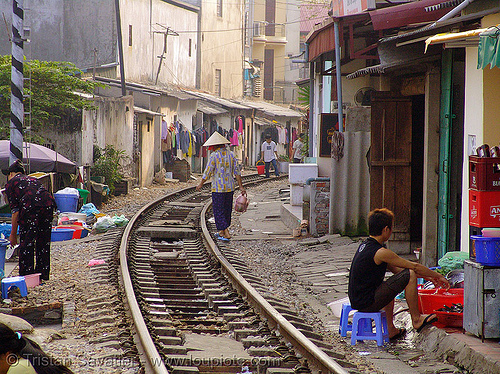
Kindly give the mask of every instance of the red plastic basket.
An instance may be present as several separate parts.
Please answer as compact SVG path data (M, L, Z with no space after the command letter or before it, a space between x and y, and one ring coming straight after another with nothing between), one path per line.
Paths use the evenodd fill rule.
M440 311L436 311L432 312L435 313L438 317L438 321L434 323L436 327L451 327L462 328L463 326L463 313L459 313Z
M442 289L418 289L418 301L420 313L427 314L433 313L446 305L450 307L454 304L459 303L463 305L464 301L464 289L460 288L453 288L448 290Z

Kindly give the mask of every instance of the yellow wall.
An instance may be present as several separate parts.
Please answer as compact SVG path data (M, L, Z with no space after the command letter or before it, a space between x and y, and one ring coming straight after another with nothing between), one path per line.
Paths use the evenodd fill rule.
M491 70L488 65L483 71L483 92L484 114L483 122L484 142L490 145L490 147L496 145L500 145L500 107L499 103L500 93L500 69L496 67Z

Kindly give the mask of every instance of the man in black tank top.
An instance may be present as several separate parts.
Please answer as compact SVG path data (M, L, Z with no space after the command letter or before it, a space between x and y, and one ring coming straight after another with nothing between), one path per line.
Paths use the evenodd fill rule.
M400 257L392 251L386 248L385 243L391 236L394 218L394 213L384 208L370 212L368 219L370 237L365 240L359 247L353 259L350 270L348 292L352 308L365 312L375 312L383 309L386 313L390 339L402 336L407 331L403 328L395 328L393 321L394 298L404 290L414 329L420 332L424 326L437 321L436 314L424 315L420 314L418 306L417 278L420 277L433 282L436 287L449 288L449 283L445 277L418 263L409 261ZM386 270L391 271L394 275L384 281Z

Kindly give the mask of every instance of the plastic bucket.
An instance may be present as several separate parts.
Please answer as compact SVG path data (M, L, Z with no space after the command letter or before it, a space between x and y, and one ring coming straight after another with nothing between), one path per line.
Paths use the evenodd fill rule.
M51 240L52 242L59 241L69 240L73 238L74 233L74 229L58 228L53 228L51 232Z
M77 195L67 194L56 194L58 193L54 194L54 198L56 202L57 207L60 212L76 212L77 208L78 200L79 197Z
M261 175L265 173L265 165L256 165L258 174Z
M86 204L88 194L91 192L87 191L89 190L83 189L78 188L77 190L78 190L80 196L83 200L83 204Z
M5 272L4 267L5 269L5 262L6 250L8 243L9 245L9 240L5 239L0 239L0 279L4 277L5 276Z

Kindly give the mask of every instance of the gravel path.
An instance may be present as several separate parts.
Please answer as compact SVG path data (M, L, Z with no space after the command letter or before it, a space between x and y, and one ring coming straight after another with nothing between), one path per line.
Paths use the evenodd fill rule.
M42 346L45 351L69 366L77 373L140 373L139 365L117 347L95 344L99 337L115 334L112 328L108 329L88 324L89 316L95 312L88 309L87 305L89 299L116 294L116 290L110 285L92 283L93 273L87 265L94 256L95 251L104 234L92 234L88 238L69 242L54 242L51 247L51 279L42 286L31 289L27 298L15 300L10 306L27 306L58 302L70 307L74 306L74 317L71 323L38 328L33 336ZM354 350L325 327L324 322L314 308L314 297L298 283L289 260L299 251L300 247L295 240L277 241L258 241L234 242L249 264L268 286L270 291L293 307L319 331L325 335L325 340L334 343L336 351L343 353L350 362L355 363L359 372L370 373L377 372L369 362L354 354ZM145 204L159 198L167 193L178 189L196 185L196 181L192 180L187 183L169 183L163 186L155 185L149 188L136 188L129 194L112 198L101 207L100 211L108 215L124 215L129 219ZM251 188L255 194L268 190L288 187L286 179ZM233 224L230 229L234 232L242 230L238 219L233 219Z

